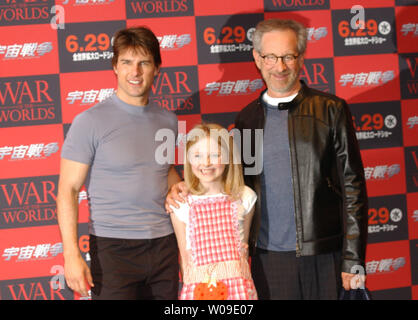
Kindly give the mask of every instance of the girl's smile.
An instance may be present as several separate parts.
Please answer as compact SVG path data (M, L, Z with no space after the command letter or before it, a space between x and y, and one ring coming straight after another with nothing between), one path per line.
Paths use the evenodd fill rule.
M218 193L223 191L222 176L226 166L222 160L222 149L215 140L211 140L209 136L201 139L190 148L187 156L190 163L193 174L198 178L202 186L210 193Z

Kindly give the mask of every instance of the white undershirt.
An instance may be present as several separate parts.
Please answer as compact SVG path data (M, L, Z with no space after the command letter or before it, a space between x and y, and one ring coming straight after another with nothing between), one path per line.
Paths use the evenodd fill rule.
M276 98L270 97L266 91L263 95L263 101L264 101L270 105L275 106L276 106L280 103L286 103L291 101L296 97L298 93L296 93L290 96L280 98Z

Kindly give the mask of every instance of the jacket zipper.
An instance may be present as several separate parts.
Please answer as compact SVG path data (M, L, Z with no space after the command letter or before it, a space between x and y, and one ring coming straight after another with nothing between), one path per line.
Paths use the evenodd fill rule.
M299 236L297 228L298 229L296 207L297 209L295 195L294 193L294 200L293 198L294 204L294 212L295 218L294 216L295 221L296 235L296 257L300 257L301 255L301 250L299 244L299 240L300 236ZM289 144L289 157L292 170L291 174L292 184L292 188L294 189L295 184L294 180L293 169L293 161L292 157L291 148L290 135L288 138ZM288 111L288 127L289 129L289 123L291 122L291 118L289 110ZM288 128L288 134L291 132ZM293 122L292 124L292 131L293 129Z

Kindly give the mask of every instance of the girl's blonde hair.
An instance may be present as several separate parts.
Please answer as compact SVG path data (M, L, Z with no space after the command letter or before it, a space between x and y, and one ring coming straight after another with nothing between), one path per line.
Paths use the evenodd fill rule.
M235 199L239 199L244 183L242 169L239 158L239 153L236 148L233 138L224 127L214 123L202 123L197 125L188 133L187 138L184 157L184 178L187 186L192 194L200 195L205 193L206 191L200 183L199 179L193 174L190 162L188 158L188 152L193 145L197 143L200 139L208 137L212 139L216 139L221 150L227 151L226 158L225 155L221 157L225 162L225 169L222 175L222 181L225 193Z

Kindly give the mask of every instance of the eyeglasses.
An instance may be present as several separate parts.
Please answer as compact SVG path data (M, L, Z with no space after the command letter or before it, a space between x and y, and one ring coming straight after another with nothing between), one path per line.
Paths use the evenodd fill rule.
M296 61L299 56L299 55L288 54L283 56L277 56L273 54L270 54L266 55L261 55L266 65L271 66L275 65L280 57L282 63L288 66L292 66Z

